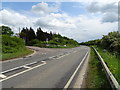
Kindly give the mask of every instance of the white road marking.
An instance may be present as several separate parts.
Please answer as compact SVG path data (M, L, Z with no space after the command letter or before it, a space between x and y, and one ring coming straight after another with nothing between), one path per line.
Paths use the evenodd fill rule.
M52 59L57 56L51 56L53 57L49 57L49 59Z
M3 75L5 74L0 74L1 79L2 78L6 78L8 76Z
M1 72L2 74L5 73L16 70L23 67L24 66L21 66L14 68Z
M42 61L40 62L46 63L46 61Z
M59 59L70 54L71 54L71 53L70 51L69 53L61 56L55 59ZM73 51L75 52L71 52L73 53L76 53L78 51Z
M55 59L59 59L70 54L70 53L63 55Z
M64 89L67 89L71 83L77 72L84 61L86 57L88 54L88 52L87 52L84 57L80 63L71 77L67 83L64 87Z
M25 66L30 65L37 63L37 61L34 62L26 64L25 65ZM23 64L23 66L24 66L24 65Z
M24 73L36 68L42 66L46 64L46 61L42 61L41 60L42 64L36 66L31 68L32 67L28 67L27 65L31 65L36 63L38 62L34 62L20 66L15 68L11 69L1 72L0 77L5 78L1 80L0 81L1 83L3 81L11 78ZM8 77L2 74L3 73L9 72L20 68L29 68L26 70L21 72ZM70 54L70 53L66 54L61 56L59 55L61 55L62 54L58 55L57 56L60 56L60 57L59 57L55 59L59 59ZM49 57L50 59L56 57L56 56L51 56L53 57ZM73 53L77 52L78 51L74 51ZM6 79L6 77L7 77L7 78Z
M0 80L0 82L2 82L9 79L22 74L26 72L30 71L41 66L45 65L46 63L47 62L43 61L44 63L41 64L34 67L30 68L26 70L13 75Z
M23 67L28 69L32 67L24 66Z
M1 72L2 74L5 73L16 70L28 65L31 65L36 63L38 62L34 62L27 64L17 67L11 69Z

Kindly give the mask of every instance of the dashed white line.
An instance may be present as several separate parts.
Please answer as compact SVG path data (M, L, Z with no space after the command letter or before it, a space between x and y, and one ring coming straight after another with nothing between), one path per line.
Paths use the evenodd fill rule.
M55 59L59 59L65 56L70 55L68 54L70 53L66 54Z

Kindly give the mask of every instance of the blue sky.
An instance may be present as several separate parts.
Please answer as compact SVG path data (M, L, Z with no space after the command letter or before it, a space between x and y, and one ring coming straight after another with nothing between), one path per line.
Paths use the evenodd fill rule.
M85 6L81 3L75 2L61 2L60 10L62 10L62 11L67 13L72 16L76 16L82 14L86 14L86 11L84 7L82 6ZM37 4L39 2L28 2L30 3L26 2L3 2L2 4L2 8L5 9L10 9L14 10L18 12L23 11L27 11L31 10L31 8L32 6ZM53 2L46 2L50 5L49 6L55 3Z
M43 30L44 31L48 31L48 32L52 31L74 39L80 42L85 41L101 38L101 37L109 32L116 30L117 30L117 7L117 2L114 2L114 0L110 0L108 4L108 2L104 2L106 0L101 0L102 2L93 1L89 2L89 3L84 0L81 0L81 2L3 2L2 5L2 10L0 10L0 14L2 18L1 20L2 22L0 24L5 25L6 25L12 28L15 33L18 33L18 28L28 27L32 27L36 30L37 27L41 27Z

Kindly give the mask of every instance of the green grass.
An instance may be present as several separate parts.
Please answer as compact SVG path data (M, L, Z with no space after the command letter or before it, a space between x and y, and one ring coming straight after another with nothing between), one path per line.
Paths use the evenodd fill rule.
M101 48L95 47L96 49L102 57L110 70L113 74L119 83L120 85L120 56L118 56L107 51L108 50L104 50Z
M110 86L108 82L104 72L103 72L101 64L99 60L98 59L98 58L95 53L93 49L91 49L91 54L89 64L89 69L86 80L86 88L100 88L98 89L103 88L110 88Z
M24 49L18 50L17 52L11 53L2 53L2 61L15 58L25 56L34 52L26 48ZM0 60L1 60L1 59L0 58Z

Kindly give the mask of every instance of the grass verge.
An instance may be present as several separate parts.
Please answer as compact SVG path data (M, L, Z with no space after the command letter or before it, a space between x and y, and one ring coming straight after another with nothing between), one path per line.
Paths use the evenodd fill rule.
M105 75L104 70L103 72L102 67L100 61L99 62L98 58L93 49L91 49L91 54L89 64L89 70L88 71L90 72L87 73L86 84L86 88L110 88L110 86Z
M119 83L120 85L120 56L118 56L107 51L108 50L103 50L103 49L99 47L95 47L96 49L102 57L110 70L113 74Z
M27 48L19 50L17 52L11 53L2 53L2 61L6 60L20 57L25 56L29 54L33 53L33 51ZM1 60L0 59L0 61L1 61Z

